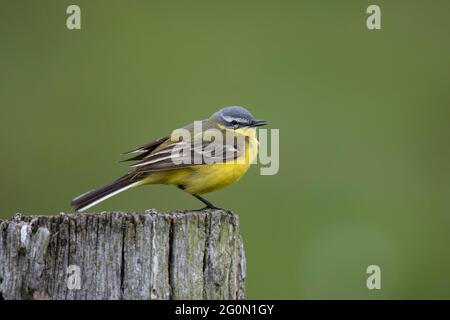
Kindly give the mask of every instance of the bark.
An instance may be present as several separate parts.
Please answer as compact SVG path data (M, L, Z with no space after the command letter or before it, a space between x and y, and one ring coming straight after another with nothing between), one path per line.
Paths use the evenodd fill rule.
M25 216L17 213L11 220L0 221L0 299L200 299L245 299L245 259L242 240L239 234L239 217L223 210L208 210L188 212L158 213L152 209L142 213L115 212L63 214L52 216Z

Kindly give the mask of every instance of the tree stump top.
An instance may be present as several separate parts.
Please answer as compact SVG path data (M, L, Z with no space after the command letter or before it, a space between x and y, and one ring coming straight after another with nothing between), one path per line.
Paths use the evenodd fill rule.
M61 214L52 216L29 216L17 214L9 220L0 221L0 299L243 299L246 266L242 240L239 233L239 217L223 210L184 211L159 213L154 210L148 210L143 213L133 212L114 212Z

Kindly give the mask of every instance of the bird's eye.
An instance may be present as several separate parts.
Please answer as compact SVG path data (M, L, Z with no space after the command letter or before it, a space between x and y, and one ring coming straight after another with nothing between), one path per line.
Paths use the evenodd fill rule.
M238 123L236 120L233 120L232 119L231 124L234 128L237 128L239 124Z

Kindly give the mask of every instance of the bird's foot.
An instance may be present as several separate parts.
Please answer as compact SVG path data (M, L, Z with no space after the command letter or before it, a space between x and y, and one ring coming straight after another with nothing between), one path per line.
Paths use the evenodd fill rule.
M212 210L222 210L226 211L225 209L221 208L211 205L206 205L206 206L199 209L194 210L192 211L197 211Z
M204 207L199 210L208 210L206 209L215 210L222 210L226 211L225 209L218 207L217 207L213 205L208 205Z
M234 216L233 212L227 209L214 206L205 206L205 207L198 209L193 210L191 211L198 212L208 210L219 210L225 212L227 215Z
M220 210L225 212L229 215L233 216L233 214L232 212L228 210L223 208L217 207L207 200L198 195L194 194L192 195L195 197L206 205L206 206L200 209L194 211L214 210Z
M227 215L231 217L235 216L234 215L234 213L230 210L227 209L214 206L206 206L202 208L197 211L212 210L218 210L223 212Z

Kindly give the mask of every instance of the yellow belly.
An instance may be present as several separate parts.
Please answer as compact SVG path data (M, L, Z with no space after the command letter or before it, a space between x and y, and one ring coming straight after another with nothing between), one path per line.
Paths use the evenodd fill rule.
M147 178L142 181L142 184L168 184L180 186L185 191L192 194L204 194L227 186L239 180L246 172L257 155L258 149L258 143L256 138L252 138L246 146L246 150L244 154L245 159L239 158L230 163L221 163L204 165L200 165L184 168L166 171L156 172L152 174Z
M249 167L247 164L217 164L205 165L194 167L192 172L187 179L183 179L183 190L189 193L196 194L202 194L217 190L227 186L237 181L245 174Z

